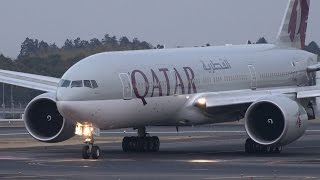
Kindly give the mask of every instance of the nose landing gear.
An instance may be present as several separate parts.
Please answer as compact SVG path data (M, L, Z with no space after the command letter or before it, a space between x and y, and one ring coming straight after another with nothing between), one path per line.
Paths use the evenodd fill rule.
M100 156L100 150L99 146L93 145L93 139L92 139L88 142L85 141L86 145L84 147L83 145L82 151L82 155L83 159L89 159L91 155L92 159L98 159Z
M100 150L99 146L94 145L94 135L99 136L100 134L100 129L93 127L92 124L85 124L83 125L77 122L75 134L79 135L85 138L85 139L84 143L86 144L82 149L82 155L83 159L89 159L91 155L92 159L98 159L100 156Z

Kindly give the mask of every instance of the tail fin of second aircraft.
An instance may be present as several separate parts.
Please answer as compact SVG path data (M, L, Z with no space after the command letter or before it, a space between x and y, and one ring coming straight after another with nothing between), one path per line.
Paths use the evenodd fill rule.
M305 44L306 35L308 19L309 14L310 0L289 0L288 6L277 38L276 44L283 47L292 47L302 49L304 48Z

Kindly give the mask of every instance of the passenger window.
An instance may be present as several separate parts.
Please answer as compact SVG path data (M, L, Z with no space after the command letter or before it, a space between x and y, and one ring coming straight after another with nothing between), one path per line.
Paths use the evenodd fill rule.
M98 88L98 85L96 81L95 80L91 80L92 87L95 89L96 88Z
M83 82L80 80L76 81L72 81L71 86L71 88L76 87L83 87Z
M92 88L92 86L90 80L86 80L82 81L84 82L84 87Z

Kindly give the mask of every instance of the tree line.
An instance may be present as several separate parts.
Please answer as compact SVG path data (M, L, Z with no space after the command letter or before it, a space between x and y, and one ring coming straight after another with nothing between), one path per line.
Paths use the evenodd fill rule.
M320 62L319 56L320 58L320 49L318 45L315 41L310 42L308 45L305 45L304 50L318 55L318 59ZM260 37L256 43L257 44L266 44L269 42L263 37L261 37L261 39ZM249 44L252 44L250 43L252 42L248 41Z
M37 74L42 75L60 78L69 68L80 60L91 55L102 52L149 49L154 48L151 44L145 41L140 41L137 37L131 40L125 36L119 38L115 36L111 36L107 34L101 39L95 38L89 40L89 41L80 39L79 37L75 39L67 39L61 47L59 47L54 43L51 44L41 40L29 38L27 37L22 43L20 53L16 59L12 59L1 54L0 55L0 69ZM42 93L38 91L14 86L12 89L13 93L13 97L11 97L11 85L5 85L4 88L5 95L4 102L2 97L3 87L0 86L0 106L3 102L7 107L11 107L11 103L18 104L25 104L27 103L36 96Z
M83 40L79 37L75 39L66 39L63 45L59 47L54 43L48 43L39 39L26 38L22 43L20 53L16 59L12 59L0 53L0 69L16 71L36 74L60 78L66 70L83 58L97 53L115 51L135 50L150 49L154 48L161 49L165 47L161 45L154 46L145 41L140 41L139 39L135 38L131 40L125 36L119 38L115 36L111 36L107 34L101 39L95 38L88 40ZM26 104L36 96L43 92L14 86L12 89L10 85L4 85L4 91L5 97L3 102L2 93L3 95L3 87L0 86L0 105L4 102L8 108L14 103L15 108L21 104ZM312 42L305 46L305 50L320 55L320 49L316 42ZM266 39L263 37L254 43L259 44L268 43ZM14 95L11 98L11 89ZM203 46L210 46L209 43Z

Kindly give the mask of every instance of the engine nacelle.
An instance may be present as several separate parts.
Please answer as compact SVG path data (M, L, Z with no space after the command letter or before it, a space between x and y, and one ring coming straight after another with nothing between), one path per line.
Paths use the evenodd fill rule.
M259 100L253 103L247 110L245 117L245 127L248 134L251 139L260 144L265 145L278 145L282 146L291 143L299 138L304 134L307 127L308 121L308 117L305 109L297 102L287 97L283 96L271 96L264 99Z
M35 98L30 102L26 108L24 116L24 120L27 131L36 139L43 142L52 143L60 142L69 139L75 135L75 124L64 119L59 112L56 105L56 101L55 94L49 93L44 94L40 95Z

